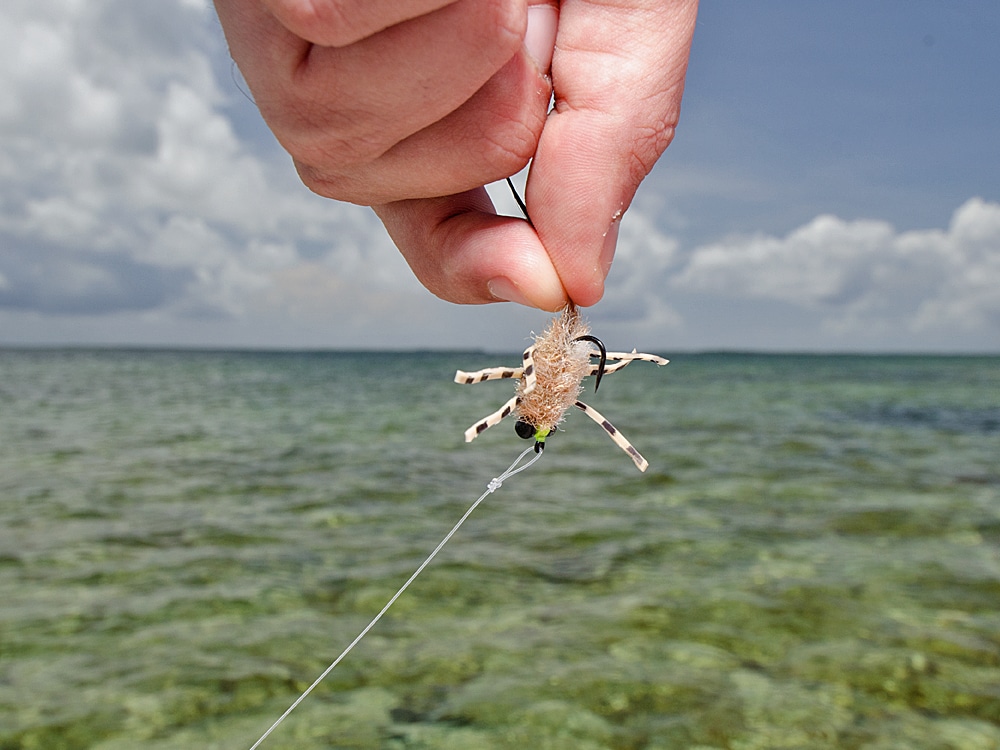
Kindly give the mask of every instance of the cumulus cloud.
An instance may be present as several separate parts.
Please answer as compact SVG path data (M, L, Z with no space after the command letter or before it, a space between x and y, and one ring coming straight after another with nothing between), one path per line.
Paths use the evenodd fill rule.
M210 4L201 0L168 0L139 4L129 0L10 0L0 10L0 214L0 309L63 315L158 309L182 316L238 316L265 299L269 311L298 306L297 290L288 271L306 257L329 277L362 273L361 283L386 286L411 283L402 263L378 262L395 256L377 221L364 210L312 197L298 182L287 160L240 140L225 109L236 90L224 91L215 72L226 53Z
M1000 330L1000 209L1000 205L972 198L956 210L947 229L929 229L898 232L887 222L868 220L847 221L825 214L782 237L766 236L734 237L695 249L685 265L669 281L673 288L727 297L778 302L821 314L828 328L843 331L877 328L914 333L961 329Z

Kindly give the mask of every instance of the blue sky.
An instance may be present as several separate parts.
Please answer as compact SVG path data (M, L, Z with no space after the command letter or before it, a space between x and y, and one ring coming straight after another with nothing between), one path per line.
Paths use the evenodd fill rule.
M782 233L826 211L845 217L885 218L900 228L944 227L956 207L973 195L996 199L1000 182L1000 96L1000 53L995 42L1000 26L1000 8L988 3L932 2L743 3L727 2L703 4L685 104L683 129L666 163L685 170L717 173L729 183L755 187L762 199L740 193L726 209L727 231ZM686 215L716 219L694 195L675 198ZM690 241L711 241L717 234L706 223Z
M768 350L1000 352L1000 6L993 2L729 2L706 2L701 9L678 137L641 189L622 226L618 255L604 301L587 311L596 332L612 346L672 351L727 348ZM237 85L211 5L203 0L13 0L0 13L0 344L98 344L287 347L476 347L515 351L548 316L508 304L461 308L436 299L416 283L369 210L319 199L307 191ZM511 211L511 201L497 191L498 206Z

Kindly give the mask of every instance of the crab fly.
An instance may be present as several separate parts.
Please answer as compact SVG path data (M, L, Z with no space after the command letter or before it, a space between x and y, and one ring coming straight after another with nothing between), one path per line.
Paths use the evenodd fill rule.
M641 472L647 470L648 462L620 432L594 408L577 399L583 390L582 381L588 375L596 375L595 392L603 375L616 372L636 360L649 361L661 366L669 361L656 355L641 353L607 352L602 342L592 335L575 306L571 304L552 320L548 327L523 353L521 366L516 368L494 367L472 372L458 371L455 376L455 383L468 384L501 379L518 379L516 394L498 410L470 427L465 433L465 442L470 442L487 429L512 414L516 414L515 432L523 439L535 439L535 451L540 452L544 447L546 438L554 432L570 407L575 406L603 428L615 443L630 456ZM600 359L597 364L592 361L596 356Z

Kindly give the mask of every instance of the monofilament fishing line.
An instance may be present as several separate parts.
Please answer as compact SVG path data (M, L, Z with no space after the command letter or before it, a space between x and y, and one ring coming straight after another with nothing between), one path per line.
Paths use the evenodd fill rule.
M505 472L488 483L486 491L472 504L439 543L416 569L410 577L396 592L378 613L340 654L262 735L249 749L256 750L267 738L291 713L333 670L378 622L396 601L436 556L486 497L500 488L505 480L528 468L540 458L543 453L532 446L524 450ZM525 457L534 451L533 457L524 465L518 466Z

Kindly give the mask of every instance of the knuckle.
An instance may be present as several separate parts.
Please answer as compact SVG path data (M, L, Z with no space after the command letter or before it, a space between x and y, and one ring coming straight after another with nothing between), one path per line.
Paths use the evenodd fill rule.
M361 128L358 123L371 123L370 114L352 110L319 108L306 106L301 104L282 122L272 126L283 146L296 161L323 171L339 172L345 169L365 165L379 158L391 145L382 137L376 137L374 129Z
M284 147L292 156L296 169L303 184L315 193L328 198L364 205L371 205L379 201L381 196L377 185L363 178L377 158L377 149L356 139L332 139L327 136L321 141L309 144L302 143Z
M296 161L295 165L301 181L309 190L318 195L330 199L362 205L371 205L376 202L375 196L369 194L363 189L358 187L358 181L349 174L338 174L323 171Z
M358 29L353 15L345 11L340 2L333 0L279 0L272 5L274 13L285 26L304 39L319 45L338 47L353 43L363 36L362 30Z
M302 160L324 167L329 170L338 171L364 166L378 159L388 148L382 140L353 130L336 130L334 134L324 131L316 132L311 142L302 149Z
M338 181L317 169L296 159L294 163L300 179L308 189L320 196L336 200L344 200L343 193L339 186Z
M527 29L527 12L524 1L513 2L509 0L491 0L484 6L484 11L487 15L483 27L491 30L503 51L510 52L508 56L514 54L522 43Z

